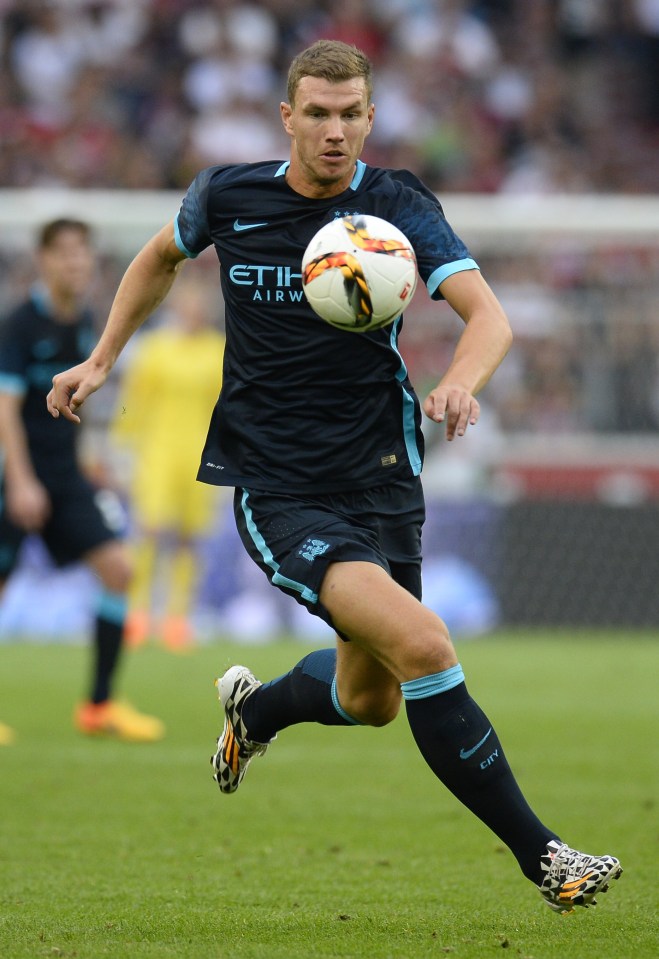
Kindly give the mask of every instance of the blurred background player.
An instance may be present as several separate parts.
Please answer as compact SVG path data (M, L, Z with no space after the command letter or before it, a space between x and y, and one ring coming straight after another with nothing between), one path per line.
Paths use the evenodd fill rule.
M191 618L200 574L199 544L212 531L221 495L220 489L196 482L195 457L205 441L208 424L222 381L224 337L213 323L210 296L201 282L185 276L168 303L162 326L147 332L136 340L123 376L112 434L115 441L130 452L129 510L133 521L133 546L135 573L130 587L126 639L130 645L139 645L154 635L168 648L174 651L188 649L195 639Z
M93 668L88 699L76 708L74 720L79 732L145 742L159 740L165 731L162 723L113 698L115 676L120 658L131 567L126 547L121 541L117 511L107 511L108 492L97 489L82 473L74 428L64 420L53 425L44 404L54 374L86 355L95 338L92 316L86 302L96 267L90 227L79 220L62 218L43 225L37 243L39 278L25 301L17 305L0 326L0 446L3 461L0 506L0 591L18 564L21 544L28 534L39 534L57 566L83 560L100 583L95 614Z

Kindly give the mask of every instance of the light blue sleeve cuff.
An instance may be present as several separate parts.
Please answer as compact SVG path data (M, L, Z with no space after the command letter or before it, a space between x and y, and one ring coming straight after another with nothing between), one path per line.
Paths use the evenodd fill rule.
M426 285L429 293L432 296L444 280L455 273L472 270L480 270L478 264L471 258L466 258L443 265L433 272L429 278Z
M179 250L187 257L191 259L194 259L199 255L190 251L186 246L181 236L177 217L174 221L174 228L175 242Z

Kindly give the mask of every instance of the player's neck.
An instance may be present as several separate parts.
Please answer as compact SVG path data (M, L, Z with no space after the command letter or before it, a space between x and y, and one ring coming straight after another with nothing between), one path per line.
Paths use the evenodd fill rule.
M322 199L337 196L345 192L354 178L356 166L352 168L349 174L339 180L330 182L323 182L307 177L301 169L291 161L285 175L288 186L297 193L310 199Z
M49 289L49 304L53 317L60 322L65 323L73 323L79 318L81 311L81 304L79 298L74 295L70 295Z

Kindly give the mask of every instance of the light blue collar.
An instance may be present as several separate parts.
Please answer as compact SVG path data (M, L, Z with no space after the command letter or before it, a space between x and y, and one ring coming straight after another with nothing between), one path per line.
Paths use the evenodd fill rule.
M363 161L357 160L355 172L350 185L351 190L356 191L360 185L365 174L367 167ZM290 165L290 161L284 161L275 173L275 177L284 176L287 170Z

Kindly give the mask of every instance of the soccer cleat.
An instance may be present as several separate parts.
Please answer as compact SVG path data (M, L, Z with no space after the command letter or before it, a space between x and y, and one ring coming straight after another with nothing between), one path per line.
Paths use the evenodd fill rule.
M171 652L176 653L182 653L191 652L195 646L194 632L191 624L184 616L168 616L163 620L162 627L162 642L164 647Z
M252 758L263 755L273 740L263 743L251 741L242 717L242 711L245 701L261 684L246 667L237 665L232 667L220 678L215 682L221 704L225 713L224 729L217 741L217 750L211 758L215 779L222 793L229 794L236 791L242 780Z
M147 642L153 631L151 620L147 612L139 610L129 612L125 622L123 640L125 645L130 648L137 648L142 646Z
M618 860L611 856L591 856L572 849L565 844L552 839L547 846L547 851L541 858L541 867L544 877L538 888L547 905L554 911L564 914L571 913L574 906L581 906L585 908L596 905L595 895L606 892L608 888L610 880L619 878L623 870Z
M123 741L144 743L157 741L163 738L165 731L164 725L159 719L139 712L127 703L109 700L101 704L83 703L75 711L74 720L76 728L82 733L89 736L115 738Z

